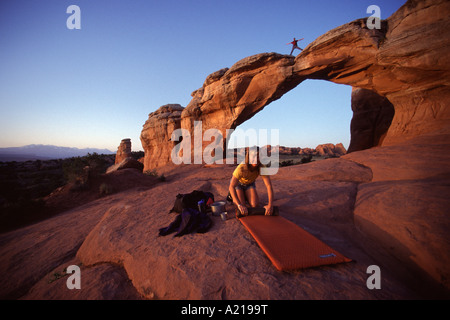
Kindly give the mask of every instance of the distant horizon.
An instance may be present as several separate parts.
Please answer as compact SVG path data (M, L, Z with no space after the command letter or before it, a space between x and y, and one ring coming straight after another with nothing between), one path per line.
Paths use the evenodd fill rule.
M111 148L93 147L78 147L66 146L50 144L38 143L33 143L17 146L0 146L0 152L2 150L1 149L16 148L22 148L30 146L47 146L63 148L78 149L80 150L85 149L102 149L107 150L112 152L116 152L117 148L119 147L120 141L119 141L113 151ZM335 145L339 143L343 143L341 144L344 145L345 149L348 149L343 142L339 142L335 143L331 142L324 142L318 144L314 146L296 146L280 144L276 144L275 146L285 147L290 148L303 148L301 149L308 148L315 149L317 146L325 144L331 143ZM136 150L133 146L133 141L131 141L132 143L132 151L135 152L144 151L141 144L140 145L140 150ZM242 146L238 147L235 148L245 148Z
M118 152L103 148L83 148L38 144L31 144L19 147L0 147L0 162L15 162L38 161L48 161L72 158L75 157L84 157L90 154L97 154L107 156L115 156ZM280 145L270 145L272 149L277 147L281 148L294 149L300 148L302 150L309 149L316 150L318 146L329 144L327 143L317 145L316 147L295 147ZM55 148L58 150L34 150L29 147ZM226 150L236 150L240 152L247 147L242 146L228 149ZM145 151L141 150L133 150L131 151L137 153L141 152L145 154ZM7 150L9 149L19 149L17 150ZM335 146L338 144L332 144ZM343 147L347 150L347 148Z
M117 150L112 150L108 148L86 147L75 147L55 145L47 144L27 144L29 145L18 146L0 147L0 154L4 149L8 149L19 148L17 149L33 146L51 147L62 148L81 150L86 150L90 149L99 150L104 150L109 151L116 154ZM340 142L337 143L325 142L323 143L318 144L315 146L290 146L279 144L274 145L268 144L266 145L269 145L273 147L280 146L278 147L293 148L299 148L304 149L309 148L314 149L321 145L331 144L336 145L340 143L344 145L345 150L349 149L342 143ZM230 149L238 149L245 148L245 146L237 146L239 147L229 148ZM144 152L144 150L132 150L132 152ZM117 149L119 145L118 143L118 146L114 149Z
M16 146L0 147L0 151L3 149L22 148L34 146L51 147L63 148L72 149L82 150L89 149L107 150L113 152L115 152L107 148L87 147L81 147L83 148L77 147L63 146L59 145L45 144L34 143L32 144L28 144L20 146Z

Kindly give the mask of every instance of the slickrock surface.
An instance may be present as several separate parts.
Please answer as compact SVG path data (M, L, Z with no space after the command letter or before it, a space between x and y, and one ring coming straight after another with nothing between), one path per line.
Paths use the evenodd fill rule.
M165 182L133 188L99 199L34 225L0 235L2 297L31 299L52 298L100 299L129 298L158 299L402 299L448 297L449 260L444 253L449 251L448 218L446 214L450 201L447 196L450 175L446 167L429 165L429 159L417 153L413 158L406 144L398 147L381 147L357 152L341 157L281 168L272 178L275 194L275 205L279 206L281 214L353 260L349 263L291 272L278 272L240 222L233 218L225 221L213 216L213 226L206 234L190 234L177 238L170 235L159 238L157 229L169 225L176 215L168 213L177 193L186 193L196 189L212 191L217 200L225 199L233 167L229 165L218 166L187 165L162 167L157 173L166 175ZM74 263L81 263L82 289L78 292L67 293L66 276L48 283L55 273ZM368 290L366 268L376 264L381 268L382 290ZM449 146L423 145L423 153L438 152L450 161ZM268 200L263 182L259 178L257 187L262 203ZM397 179L390 179L385 166L400 174ZM115 283L100 285L100 278ZM106 294L106 286L113 291Z

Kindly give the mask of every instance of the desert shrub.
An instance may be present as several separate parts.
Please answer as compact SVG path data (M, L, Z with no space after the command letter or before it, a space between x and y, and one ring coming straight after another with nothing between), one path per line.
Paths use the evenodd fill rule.
M132 158L136 160L138 160L143 157L144 157L145 154L144 151L132 151Z
M310 155L302 157L301 162L302 163L308 163L312 161L312 155Z
M280 163L280 167L290 166L294 164L293 160L284 160L286 161L281 161Z
M97 175L105 173L109 165L108 156L98 154L94 152L93 154L88 153L88 155L81 157L75 157L64 159L62 166L63 170L64 177L67 182L75 182L86 175ZM86 167L88 167L88 173L86 173Z
M83 170L83 169L86 165L86 163L84 159L80 157L73 157L64 160L62 165L63 171L63 175L66 182L75 182L80 175L82 174Z
M143 173L146 174L146 175L156 177L159 181L164 182L162 181L166 181L166 176L165 178L164 174L158 175L157 171L154 169L152 170L148 170Z
M157 171L155 169L151 170L147 170L143 173L149 176L152 176L157 177L158 175Z
M80 176L81 177L76 177L76 179L70 182L69 181L70 189L68 189L72 192L79 192L83 191L88 190L89 186L89 182L88 177L84 177Z
M104 155L100 155L94 152L93 154L88 153L88 155L84 157L87 164L90 168L91 175L92 174L101 174L105 173L109 165L109 163L105 157Z
M108 195L113 193L113 188L110 184L104 183L102 183L99 188L99 191L101 195Z

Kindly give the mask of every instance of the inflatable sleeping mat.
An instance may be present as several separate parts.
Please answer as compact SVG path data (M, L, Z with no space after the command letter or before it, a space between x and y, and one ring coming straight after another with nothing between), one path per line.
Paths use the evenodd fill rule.
M241 222L254 238L258 244L276 268L281 271L285 271L346 262L352 261L294 223L280 216L250 215L239 218Z

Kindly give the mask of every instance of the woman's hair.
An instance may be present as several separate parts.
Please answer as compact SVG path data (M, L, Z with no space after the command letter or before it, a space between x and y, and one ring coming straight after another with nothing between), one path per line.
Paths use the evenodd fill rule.
M246 169L250 171L254 171L259 170L262 164L261 165L259 154L259 147L246 147L245 150L245 165ZM250 165L250 154L254 155L252 154L256 153L257 165L256 167Z

